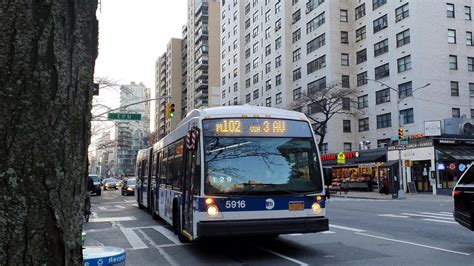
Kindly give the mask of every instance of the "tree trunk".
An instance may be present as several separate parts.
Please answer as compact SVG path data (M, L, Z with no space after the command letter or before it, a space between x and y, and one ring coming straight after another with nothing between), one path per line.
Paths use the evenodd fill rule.
M95 60L97 56L98 25L96 17L97 0L23 0L23 1L0 1L0 112L2 116L0 120L0 227L0 265L80 265L82 261L81 233L82 227L82 212L87 172L87 152L89 143L93 76Z

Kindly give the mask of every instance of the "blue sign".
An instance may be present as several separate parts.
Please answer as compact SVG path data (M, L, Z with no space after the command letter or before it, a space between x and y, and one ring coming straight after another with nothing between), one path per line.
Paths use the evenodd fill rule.
M445 170L445 164L441 163L438 163L437 168L439 170Z
M126 257L125 251L121 248L105 246L85 246L83 250L83 266L99 266L120 265L124 265Z
M458 165L458 167L459 171L463 172L466 168L466 165L461 163L461 164Z

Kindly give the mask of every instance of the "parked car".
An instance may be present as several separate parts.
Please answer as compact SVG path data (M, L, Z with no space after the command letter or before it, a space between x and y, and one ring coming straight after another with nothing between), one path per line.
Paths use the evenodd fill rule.
M121 194L124 195L134 195L135 190L136 186L136 179L134 178L130 178L125 180L124 179L123 184L121 190Z
M117 182L115 178L107 178L104 183L104 190L113 189L117 190L117 185L116 187Z
M456 221L461 225L473 231L474 231L474 164L471 164L468 168L460 178L457 183L453 190L452 194L454 199L454 212L453 214Z
M124 181L120 179L117 179L116 188L117 189L121 188L123 185L123 183Z
M100 176L94 174L90 174L89 177L92 178L94 185L94 187L92 191L90 192L93 194L95 194L99 196L101 195L101 180Z

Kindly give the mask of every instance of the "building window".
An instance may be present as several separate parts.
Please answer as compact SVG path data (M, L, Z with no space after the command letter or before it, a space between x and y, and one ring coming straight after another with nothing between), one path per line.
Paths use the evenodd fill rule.
M265 39L268 39L269 38L271 33L270 34L271 29L269 26L265 31Z
M377 147L380 148L388 146L391 142L391 139L389 138L385 138L387 139L381 139L377 140Z
M280 92L281 93L277 93L276 96L276 102L274 103L278 104L281 104L282 102L282 93Z
M233 105L238 105L238 98L236 97L234 97Z
M346 44L350 43L349 42L349 35L347 31L341 31L341 43Z
M400 73L411 69L411 56L409 55L407 56L406 56L397 60L398 69L398 73Z
M323 143L321 146L321 154L327 154L328 152L328 143Z
M271 88L271 79L270 79L266 81L265 84L265 88L266 90L270 90Z
M344 66L349 66L349 54L345 53L341 53L341 65Z
M299 68L293 71L293 81L295 81L301 79L301 68Z
M412 81L404 83L398 85L398 90L400 100L401 99L411 96L412 96Z
M367 61L367 49L363 49L363 50L357 52L356 55L356 63L359 64L364 62Z
M245 40L245 44L248 44L250 41L250 33L248 33L247 35L246 33Z
M253 49L252 50L254 54L258 52L259 48L259 42L257 42L253 44Z
M222 92L222 98L225 98L226 92L225 88Z
M278 19L275 23L275 32L277 32L280 28L281 30L281 19Z
M307 74L310 74L316 71L325 67L326 66L325 55L322 56L314 60L307 64Z
M351 99L349 98L342 98L342 110L350 110L351 108Z
M259 98L259 93L258 89L256 90L254 90L253 93L253 98L254 100Z
M301 35L301 29L297 29L294 33L293 31L292 38L292 42L294 43L298 41L299 39L300 41Z
M267 97L269 98L266 98L266 105L267 107L271 107L271 97Z
M270 20L271 16L271 10L268 10L265 14L265 22L268 22Z
M465 16L465 20L472 20L471 13L471 7L469 6L465 6L464 9Z
M365 16L366 12L365 11L365 3L364 3L359 6L355 8L355 20L357 20Z
M325 99L314 102L313 102L308 105L308 110L309 114L314 114L322 112L325 110L325 107L327 103L327 100Z
M386 102L390 102L390 89L388 88L384 89L381 90L377 91L376 92L376 104L381 104Z
M250 11L250 3L248 3L245 7L245 14L248 14Z
M469 31L467 31L466 34L466 45L471 46L473 46L474 45L473 40L473 33Z
M368 131L369 129L369 118L362 118L364 119L360 119L358 120L359 128L359 132L361 132Z
M457 56L455 55L449 55L449 69L452 70L457 70L458 68L457 60Z
M245 23L245 29L248 29L250 26L250 22L251 24L250 18L246 20Z
M253 69L256 69L258 67L259 63L259 58L255 58L253 61Z
M450 84L451 92L451 96L459 96L459 83L455 81L451 81Z
M268 74L271 70L271 64L269 61L265 66L265 73Z
M366 84L367 84L368 80L367 82L367 71L363 72L357 75L357 86L362 86Z
M306 30L307 34L308 34L314 30L318 28L325 23L325 12L322 12L322 13L310 21L306 24Z
M293 92L293 100L297 100L301 98L302 93L301 91L301 87L294 89Z
M387 15L385 15L373 21L373 33L376 33L388 27Z
M455 8L454 4L450 3L447 3L447 17L450 18L455 18Z
M275 14L279 13L281 10L281 1L278 1L275 5Z
M342 9L340 9L340 22L348 22L348 10Z
M293 62L294 62L298 61L301 57L301 48L296 49L298 50L293 51Z
M375 10L381 6L385 4L386 4L387 0L375 0L371 1L373 2L373 10Z
M381 79L389 76L390 73L389 68L389 63L387 63L385 64L375 68L375 79Z
M352 150L352 143L344 142L344 152L351 152Z
M374 56L376 57L383 54L388 52L389 50L388 39L383 40L375 44L374 45Z
M356 30L356 42L363 40L366 38L366 26L364 26Z
M325 45L325 35L324 33L307 43L307 54L308 54L316 50Z
M469 83L469 93L470 97L474 97L474 83Z
M474 70L474 57L469 57L467 58L468 66L468 70L469 72L473 72Z
M281 38L282 37L278 37L275 41L275 50L279 50L277 49L281 48L282 43Z
M258 73L254 75L253 76L253 83L254 85L259 82L259 74Z
M265 49L265 56L269 56L271 53L271 45L270 44L266 46Z
M471 119L474 119L474 109L470 109L471 117Z
M276 84L274 85L278 86L281 85L282 81L281 74L278 74L275 78L275 82Z
M252 33L252 37L255 38L258 36L259 32L259 27L257 26L253 29Z
M388 114L377 115L376 120L377 118L377 129L384 128L392 127L391 126L391 113L386 113Z
M368 106L368 95L364 95L359 97L358 98L358 109L360 109L367 108Z
M248 88L251 86L251 79L249 78L250 79L246 79L245 83L245 87Z
M459 118L460 116L460 108L452 108L452 117L455 118Z
M307 91L308 95L314 94L315 92L323 90L325 87L326 89L326 78L324 77L312 82L310 82L307 86Z
M275 58L275 68L277 68L281 66L281 56L279 56Z
M253 15L253 20L254 24L258 19L258 15L259 13L257 10ZM236 20L235 18L234 20Z
M343 120L343 133L350 133L351 131L351 121L349 120Z
M341 78L341 84L342 88L350 88L350 76L348 75L342 75Z
M301 11L299 8L297 11L292 14L292 22L295 23L300 20L301 16Z
M408 3L396 9L395 12L396 22L398 22L410 16L409 15Z
M400 47L409 43L410 43L410 33L409 29L407 30L406 30L397 34L396 37L397 43L397 47Z
M452 29L448 29L448 43L452 44L456 44L456 30Z
M251 100L251 94L249 93L247 94L246 95L246 103L249 103Z

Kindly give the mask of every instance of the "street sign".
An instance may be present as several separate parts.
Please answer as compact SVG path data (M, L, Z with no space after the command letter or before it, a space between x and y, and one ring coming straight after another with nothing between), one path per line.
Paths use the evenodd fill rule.
M108 113L108 120L141 120L141 114L137 114L121 113Z
M403 140L399 142L401 143L400 144L404 145L408 145L409 144L408 140Z
M340 164L345 164L346 162L346 157L344 152L341 152L337 154L337 163Z
M402 145L397 145L396 147L395 145L395 150L406 150L406 146Z

